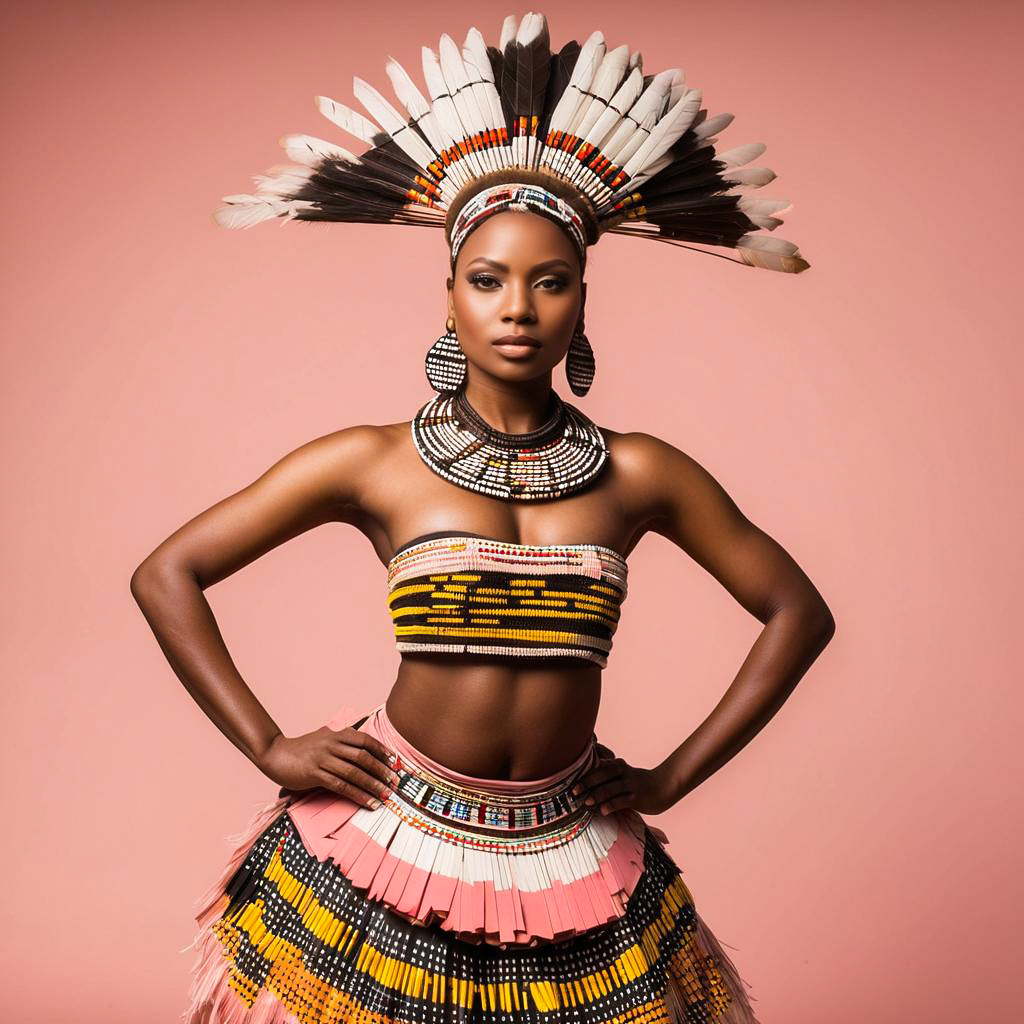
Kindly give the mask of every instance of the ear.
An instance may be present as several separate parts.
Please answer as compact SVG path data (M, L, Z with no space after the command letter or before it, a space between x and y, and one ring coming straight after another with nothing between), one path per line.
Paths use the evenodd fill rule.
M446 281L446 285L448 293L447 303L448 311L447 315L453 319L454 319L454 298L453 294L454 282L453 278L449 277Z

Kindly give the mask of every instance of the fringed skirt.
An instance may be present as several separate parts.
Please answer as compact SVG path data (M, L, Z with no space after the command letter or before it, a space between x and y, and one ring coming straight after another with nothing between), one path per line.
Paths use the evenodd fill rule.
M196 960L185 1024L689 1024L757 1024L743 979L699 914L678 867L666 851L667 837L630 809L605 814L570 793L578 778L597 761L596 738L573 764L548 778L519 781L481 779L455 772L429 758L397 733L380 704L357 725L397 752L400 781L378 808L372 810L321 789L282 795L260 811L241 836L222 875L197 905ZM339 730L359 717L346 707L328 725Z

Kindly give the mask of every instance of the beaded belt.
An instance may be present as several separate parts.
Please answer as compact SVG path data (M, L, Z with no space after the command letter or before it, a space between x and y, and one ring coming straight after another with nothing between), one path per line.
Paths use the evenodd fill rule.
M408 755L400 754L394 768L400 779L386 802L407 823L434 835L451 838L477 849L492 849L513 852L518 847L531 848L566 841L586 827L595 809L584 803L584 793L574 797L571 791L576 782L597 760L594 742L557 782L539 789L531 789L521 794L508 793L456 783L409 759Z

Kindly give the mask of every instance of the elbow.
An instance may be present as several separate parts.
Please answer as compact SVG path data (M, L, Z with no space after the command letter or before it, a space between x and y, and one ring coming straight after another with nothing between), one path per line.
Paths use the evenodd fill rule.
M829 608L824 605L823 616L820 626L820 636L822 647L826 646L831 640L835 634L836 628L835 620Z
M158 594L166 590L173 576L177 575L175 568L168 563L166 559L158 559L151 555L138 565L131 576L130 585L130 592L140 608L144 609L151 604Z
M836 628L835 619L828 605L822 600L803 612L802 617L806 624L806 628L809 635L816 643L820 652L831 640L835 634Z
M135 568L130 580L130 591L137 604L142 607L151 588L151 582L153 575L153 570L148 560L145 560Z
M836 625L834 617L829 607L820 596L812 599L803 599L782 603L775 609L771 616L780 615L803 637L820 652L831 640L835 633Z

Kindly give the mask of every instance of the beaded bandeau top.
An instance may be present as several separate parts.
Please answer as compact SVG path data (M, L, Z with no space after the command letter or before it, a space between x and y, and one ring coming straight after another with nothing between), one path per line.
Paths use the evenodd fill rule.
M605 667L627 588L627 563L622 554L598 544L529 545L497 540L475 534L442 532L415 539L400 547L388 564L388 604L394 623L397 648L403 652L435 652L584 658Z

